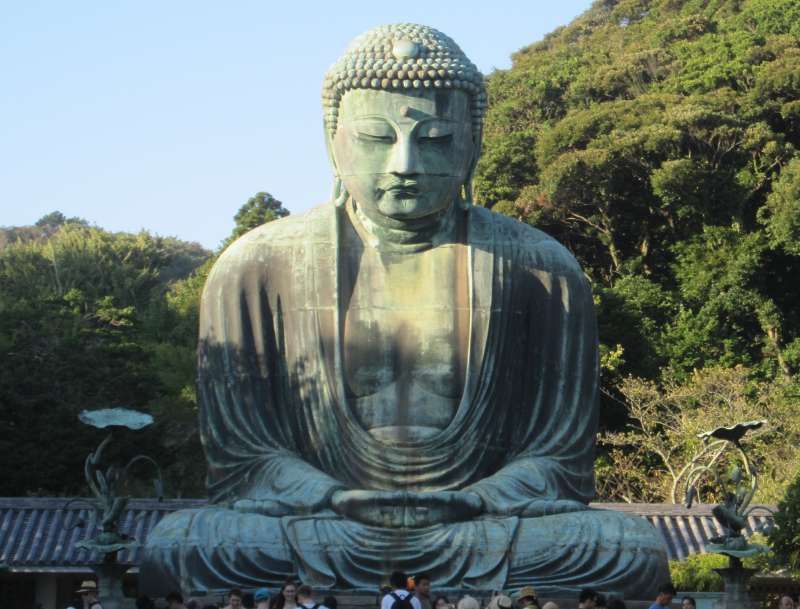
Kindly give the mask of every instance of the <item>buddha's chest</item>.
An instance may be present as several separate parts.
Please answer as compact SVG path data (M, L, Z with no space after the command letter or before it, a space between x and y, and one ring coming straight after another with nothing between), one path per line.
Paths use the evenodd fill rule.
M343 355L347 389L366 428L402 424L399 418L406 417L430 427L442 428L452 417L462 392L467 361L469 322L468 280L464 247L452 246L391 260L367 257L361 259L358 272L353 278L344 318Z

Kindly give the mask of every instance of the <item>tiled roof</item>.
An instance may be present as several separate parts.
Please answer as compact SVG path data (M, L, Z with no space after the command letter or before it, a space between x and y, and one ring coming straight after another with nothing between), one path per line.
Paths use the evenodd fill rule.
M595 503L592 507L615 510L644 517L660 532L665 541L670 560L682 559L692 554L703 552L709 539L722 534L722 530L712 515L713 504L698 504L687 510L683 505L667 504L627 504ZM751 534L772 520L771 514L764 510L755 510L748 518L747 532ZM764 506L774 510L776 506Z
M65 498L0 498L0 562L19 570L55 570L85 568L101 559L98 555L74 547L77 542L90 536L94 529L94 512L78 500L68 504ZM703 550L708 539L721 533L711 514L712 505L698 505L690 509L670 504L596 504L591 507L615 510L647 518L664 537L670 559L679 559ZM120 530L143 543L149 532L164 515L175 510L206 505L205 499L168 499L162 502L148 499L132 499L125 511ZM123 564L138 565L141 551L137 549L121 552L117 559ZM749 530L762 525L771 518L768 514L758 512L749 518Z
M27 498L0 498L0 562L16 569L41 568L45 567L58 569L86 567L103 559L95 553L74 547L76 543L91 536L96 532L95 513L84 503L76 500L68 504L68 498ZM205 505L206 500L166 500L162 502L144 499L130 500L119 530L143 543L148 533L165 514L180 509ZM117 555L120 563L138 565L140 558L140 548L130 551L126 550Z

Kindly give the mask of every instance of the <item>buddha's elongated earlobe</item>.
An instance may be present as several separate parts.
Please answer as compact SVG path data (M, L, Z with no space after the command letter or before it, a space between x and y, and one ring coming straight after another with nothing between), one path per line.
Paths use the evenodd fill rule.
M341 179L337 176L334 181L332 197L335 206L340 208L344 206L346 202L349 195Z

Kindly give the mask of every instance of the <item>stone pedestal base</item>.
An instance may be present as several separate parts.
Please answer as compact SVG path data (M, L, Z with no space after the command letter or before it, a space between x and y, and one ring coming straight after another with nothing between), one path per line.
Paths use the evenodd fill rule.
M716 604L716 609L754 609L755 607L751 600L749 593L749 582L756 570L743 567L740 559L735 557L729 557L729 564L728 568L714 569L723 578L725 595L723 599Z
M123 576L130 566L111 562L95 565L92 567L97 576L101 602L104 609L127 609L131 604L131 600L124 597L122 585Z

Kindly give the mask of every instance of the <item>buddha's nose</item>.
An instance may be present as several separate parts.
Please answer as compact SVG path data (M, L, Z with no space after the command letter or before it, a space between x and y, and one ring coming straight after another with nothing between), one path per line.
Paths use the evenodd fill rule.
M408 176L415 175L421 172L419 161L419 151L416 144L410 136L406 138L399 138L395 145L392 155L389 161L388 171L394 175L403 176Z

